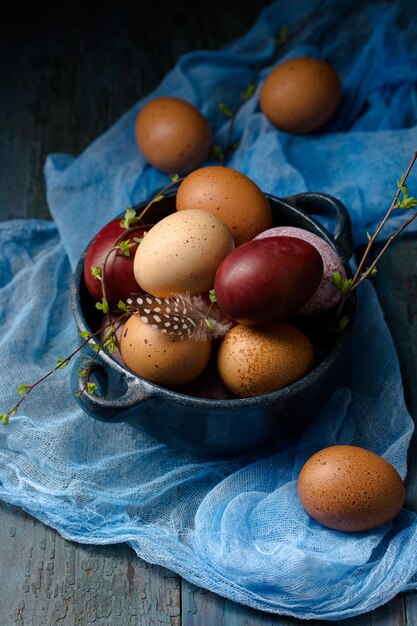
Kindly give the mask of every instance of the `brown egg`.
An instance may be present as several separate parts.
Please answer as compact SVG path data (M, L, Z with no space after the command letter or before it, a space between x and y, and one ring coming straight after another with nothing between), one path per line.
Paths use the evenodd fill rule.
M250 327L240 324L232 328L224 338L219 348L217 364L219 373L226 387L237 396L242 398L260 395L279 390L293 383L304 376L313 367L314 351L311 342L302 332L295 327L287 323L280 323L269 326L259 327Z
M267 198L255 183L246 176L237 171L230 168L219 166L208 166L197 170L188 175L179 187L176 198L176 210L180 211L193 208L201 209L212 213L222 220L229 228L237 246L252 239L258 234L272 225L272 212Z
M338 445L325 448L312 456L302 468L298 481L298 493L303 506L310 516L325 526L333 529L350 532L358 532L372 529L391 521L400 511L404 503L405 489L401 478L393 466L380 456L363 448L349 445Z
M174 97L161 97L147 103L140 111L136 120L135 129L136 140L139 148L146 160L157 169L169 173L186 173L199 166L207 158L211 145L211 129L206 119L195 106L181 99Z
M164 334L158 329L141 321L137 315L132 315L124 325L120 343L120 351L125 365L138 375L152 382L162 385L177 385L191 382L201 374L208 363L211 351L211 340L199 341L182 339L177 336Z
M290 133L301 134L313 132L323 126L334 114L339 104L341 96L341 87L339 77L333 68L325 61L318 59L306 57L302 57L289 60L284 62L271 71L263 84L260 95L260 106L262 111L271 123L279 129Z
M231 232L222 221L208 212L195 209L171 214L159 222L146 234L137 250L134 260L134 275L139 285L147 292L160 297L168 297L176 293L200 294L209 290L213 287L216 270L225 256L235 248Z

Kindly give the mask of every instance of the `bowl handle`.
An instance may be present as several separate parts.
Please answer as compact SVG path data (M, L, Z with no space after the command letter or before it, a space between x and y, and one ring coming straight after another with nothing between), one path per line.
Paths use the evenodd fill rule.
M153 394L153 389L145 380L142 384L138 383L137 378L118 367L99 360L91 361L91 357L82 354L77 359L73 366L71 374L71 387L77 401L85 412L91 416L106 421L124 421L129 417L128 412L142 402L149 400ZM84 370L90 366L90 378L97 384L99 393L88 394L85 388L85 378L80 376L80 371Z
M355 250L349 213L343 203L333 196L324 193L314 192L306 192L287 197L286 200L290 203L310 214L317 215L329 218L334 221L333 238L342 251L342 261L345 262L349 260Z

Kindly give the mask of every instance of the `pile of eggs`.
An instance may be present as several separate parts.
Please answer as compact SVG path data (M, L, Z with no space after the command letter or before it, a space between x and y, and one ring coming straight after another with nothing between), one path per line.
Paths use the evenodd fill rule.
M298 320L324 313L337 305L341 295L331 279L335 271L345 278L344 267L334 249L321 238L306 230L289 226L273 227L271 210L267 198L253 181L239 172L226 167L211 166L199 168L209 155L213 135L208 122L197 108L180 98L164 97L153 100L142 108L136 120L135 135L140 152L151 165L163 172L188 174L180 184L176 197L175 211L151 226L135 232L136 238L130 241L128 255L111 250L124 231L119 218L106 225L94 238L86 255L84 271L85 284L93 300L98 302L103 296L101 282L92 268L101 268L106 257L106 296L111 309L116 310L117 301L142 302L146 314L132 313L118 333L120 351L115 356L136 374L152 382L177 389L205 375L214 376L208 363L215 361L217 374L233 398L253 397L282 389L306 375L315 365L315 351L312 341L299 327ZM365 449L350 445L336 445L319 451L306 461L298 478L298 494L305 511L319 523L334 530L356 532L371 530L394 519L404 505L405 491L400 475L384 458ZM337 74L329 64L319 59L299 58L283 62L269 73L259 93L260 110L278 130L295 134L310 133L322 128L333 116L340 103L341 87ZM197 338L180 335L185 313L178 297L186 302L195 297L213 314L223 332L211 335L209 330ZM216 303L209 306L210 295L215 294Z
M175 198L176 210L142 233L141 242L132 246L129 257L113 252L106 267L106 296L111 307L137 293L143 303L156 297L161 305L147 315L131 314L120 334L119 348L122 362L136 374L159 385L173 387L190 383L204 373L210 360L215 360L218 375L232 397L252 397L282 389L306 375L314 366L315 358L313 343L294 323L298 316L315 315L334 307L341 295L332 282L332 274L336 271L345 276L343 265L334 249L317 235L295 227L273 227L271 207L266 196L252 180L236 170L221 166L208 166L192 171L180 184ZM217 302L208 309L225 324L227 333L215 340L209 330L200 338L181 336L180 319L170 316L173 299L178 296L198 297L207 302L213 289ZM123 230L119 220L114 220L100 231L91 244L86 257L84 275L87 288L95 300L101 300L101 282L92 276L91 267L100 266L106 253Z

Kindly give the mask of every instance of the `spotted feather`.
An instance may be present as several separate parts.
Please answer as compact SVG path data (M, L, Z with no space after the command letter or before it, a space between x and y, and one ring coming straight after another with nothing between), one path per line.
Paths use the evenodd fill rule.
M132 295L127 298L126 302L129 312L138 314L142 322L149 325L153 328L158 329L164 334L178 336L183 339L193 339L199 341L203 341L209 338L223 337L233 324L220 319L218 309L204 300L202 296L191 296L187 294L176 294L169 298L162 298L143 293Z

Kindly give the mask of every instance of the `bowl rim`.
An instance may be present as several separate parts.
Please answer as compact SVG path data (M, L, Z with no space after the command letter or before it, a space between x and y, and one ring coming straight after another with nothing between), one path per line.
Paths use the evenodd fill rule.
M354 324L356 303L356 294L352 293L346 301L347 313L353 319L347 328L340 332L333 345L322 361L303 377L290 385L275 391L253 397L220 399L189 395L181 391L172 390L139 376L104 349L98 353L98 358L126 379L128 386L141 386L146 390L147 394L145 401L156 398L170 403L181 404L191 407L213 409L241 409L254 408L271 404L276 405L289 399L320 380L323 374L329 370L337 358L344 350L350 338ZM93 237L84 250L75 267L71 283L71 304L74 317L80 332L93 332L86 320L81 303L81 297L79 293L80 284L83 280L84 261ZM267 199L285 206L296 213L301 214L304 219L313 226L314 230L320 232L320 236L335 249L339 256L343 257L343 252L329 231L317 220L301 208L292 204L285 199L264 192ZM347 259L343 264L348 277L352 275ZM148 201L144 201L133 206L136 210L144 207ZM176 191L165 194L167 198L175 195ZM123 217L123 212L114 218Z

